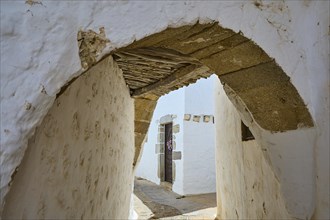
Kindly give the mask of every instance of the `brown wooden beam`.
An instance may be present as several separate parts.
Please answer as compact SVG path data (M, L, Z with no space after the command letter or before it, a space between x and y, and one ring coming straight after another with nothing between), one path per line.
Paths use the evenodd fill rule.
M208 67L200 65L188 65L190 66L183 67L179 69L175 72L169 76L162 79L154 83L139 89L132 90L131 95L132 93L132 97L137 97L144 94L154 90L164 90L166 94L168 92L170 92L165 90L173 86L173 83L180 83L185 81L191 78L196 78L196 76L203 75L208 71L211 75L211 71Z

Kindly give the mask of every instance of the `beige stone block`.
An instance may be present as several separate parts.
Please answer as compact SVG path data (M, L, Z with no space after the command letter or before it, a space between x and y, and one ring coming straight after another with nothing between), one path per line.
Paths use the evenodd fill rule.
M193 121L196 122L200 122L200 120L201 116L195 115L193 117Z
M190 121L191 117L191 114L184 114L184 120L186 121Z
M159 133L157 136L157 142L160 143L164 143L165 136L164 133Z
M182 159L182 155L181 151L173 151L172 154L172 160L181 160Z
M172 128L172 132L174 133L178 133L180 130L180 125L178 124L174 125Z
M175 161L172 161L172 180L173 184L176 179L176 165Z
M156 144L155 147L155 153L157 154L164 153L164 144Z
M135 120L147 121L151 121L153 115L153 111L150 112L143 109L135 109Z
M211 118L211 116L209 115L204 115L203 118L203 122L207 123L210 122Z
M135 109L138 109L143 110L141 109L145 110L143 111L150 110L149 112L152 112L155 107L157 103L157 101L151 100L140 98L136 98L135 100L134 98Z
M135 132L140 133L147 133L149 126L150 123L148 122L140 121L136 121L134 122L135 128Z
M171 123L173 120L172 115L166 115L162 117L161 117L159 121L160 125L161 124Z
M158 132L164 132L165 130L165 126L163 125L159 125L158 130Z
M142 133L143 134L137 133L135 133L135 145L139 147L140 147L145 138L146 134Z
M251 41L246 42L238 45L230 50L225 50L206 58L200 61L207 66L212 69L219 75L225 74L231 72L232 72L266 62L271 61L271 58L260 48Z
M158 170L157 174L161 181L164 181L164 176L165 178L164 171L165 159L165 155L163 154L159 154L158 157Z

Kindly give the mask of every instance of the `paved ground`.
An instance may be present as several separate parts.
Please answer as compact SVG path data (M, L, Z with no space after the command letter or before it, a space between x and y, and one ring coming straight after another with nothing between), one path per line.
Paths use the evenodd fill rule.
M182 197L179 195L163 187L146 180L142 179L135 179L135 183L134 192L135 196L134 201L134 208L138 215L139 215L139 219L214 219L216 215L216 193L198 195Z

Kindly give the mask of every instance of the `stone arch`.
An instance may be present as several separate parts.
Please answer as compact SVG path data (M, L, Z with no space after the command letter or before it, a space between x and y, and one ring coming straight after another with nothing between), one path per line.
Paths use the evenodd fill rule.
M221 27L216 23L188 25L177 28L169 28L161 32L149 36L126 47L117 50L110 54L114 59L122 71L131 96L135 101L134 131L135 135L135 153L133 161L133 166L137 163L140 153L142 144L148 129L151 118L158 98L164 94L194 82L202 77L209 77L214 71L221 81L228 96L247 122L257 132L256 127L272 132L281 132L295 130L301 127L313 127L313 122L308 110L296 89L291 83L289 78L277 64L261 48L241 34ZM99 63L94 60L81 59L83 65L87 61L88 67L98 67ZM69 89L74 80L63 88L58 97L65 93L66 89ZM103 62L109 58L104 57ZM271 112L272 117L268 117ZM291 214L296 215L289 210Z
M70 79L75 75L79 75L84 71L80 66L75 43L77 30L82 27L89 29L104 26L108 37L110 32L120 32L110 36L114 47L107 48L102 52L107 53L115 47L119 48L132 42L135 38L139 39L147 34L151 34L164 29L168 26L187 23L192 24L199 18L216 20L236 31L241 30L255 41L276 58L289 75L293 76L294 65L291 60L285 61L285 58L281 58L282 53L274 47L283 39L274 33L270 34L275 43L265 46L265 37L257 37L253 35L259 32L251 26L260 24L265 32L277 31L282 32L273 24L279 21L288 25L287 38L292 38L298 43L288 56L298 54L298 49L307 49L307 44L318 43L317 48L321 48L325 43L316 38L323 35L318 32L310 38L302 39L296 36L307 31L298 30L291 20L283 21L281 12L284 7L285 18L292 16L293 20L299 20L300 16L299 10L306 9L309 13L307 17L317 24L317 18L321 20L321 30L327 30L326 17L321 13L316 16L311 16L316 9L325 11L327 3L314 3L308 4L287 2L263 4L253 2L239 3L216 2L203 3L190 3L186 6L180 3L167 6L160 3L159 7L152 4L144 5L138 3L128 11L125 3L119 4L100 4L94 7L87 4L81 4L82 10L76 10L77 5L65 4L60 14L55 7L48 7L39 15L49 17L52 26L48 28L37 28L34 21L26 16L24 28L10 28L4 26L4 34L2 39L8 46L1 51L1 55L7 54L5 61L16 60L24 67L24 77L21 73L22 69L5 66L3 79L9 79L13 82L22 86L20 90L9 86L4 88L5 95L2 97L5 125L1 142L4 147L4 158L1 162L2 167L1 174L2 181L1 190L1 199L8 191L9 187L7 186L16 167L20 162L26 148L27 141L50 107L58 90ZM328 129L321 119L328 108L323 108L325 104L320 104L320 100L328 99L319 85L324 86L322 80L328 76L327 67L321 67L322 76L316 80L310 75L298 82L297 77L293 77L294 84L308 105L310 110L314 110L313 115L319 128L315 128L322 138L316 139L317 157L326 152L328 140L327 132L321 132L322 129ZM3 21L9 24L17 21L13 17L19 18L26 15L27 6L20 4L18 8L13 7L5 13ZM34 49L27 49L19 61L16 56L22 48L22 42L32 44ZM152 20L159 17L160 21L154 22L150 25L136 25L146 18ZM323 185L319 184L321 189L318 196L328 204L328 200L324 200L326 194ZM310 70L303 69L302 77L310 71L320 70L309 64L305 64ZM57 35L56 31L48 32L51 28L63 30L72 30L62 35ZM251 14L261 11L262 19L253 20ZM302 92L303 84L310 81L312 87ZM321 53L315 49L310 51L313 56L322 57ZM51 57L55 59L45 65L45 60L38 57ZM15 93L21 99L13 101L8 95ZM166 11L175 11L179 5L180 16ZM128 18L123 22L118 22L115 16ZM290 45L290 41L282 43L282 48ZM152 15L144 16L146 11L153 11ZM91 13L84 13L88 17L80 15L81 11ZM312 89L316 91L314 96L310 95ZM314 99L318 95L322 95L321 99ZM240 18L232 20L232 15ZM142 99L148 103L152 106L152 102ZM28 61L32 57L38 59ZM208 13L203 13L206 7ZM299 68L305 67L299 63ZM271 22L266 18L272 17ZM51 2L46 6L53 6ZM39 86L32 85L32 81ZM325 164L323 159L320 165ZM63 62L62 66L56 65ZM139 14L139 20L135 15ZM6 53L10 50L15 52ZM22 105L27 108L21 109ZM5 3L1 3L6 7Z
M141 146L145 138L157 99L162 95L194 82L201 77L206 77L215 72L218 76L228 97L239 112L245 123L249 125L257 138L264 146L264 156L275 173L281 184L288 212L293 216L299 218L310 218L314 209L314 178L298 182L302 175L290 177L296 166L302 166L302 162L298 160L294 162L289 157L282 160L275 159L275 154L286 154L294 156L297 149L283 149L292 141L297 144L304 142L301 149L309 153L309 156L304 156L306 172L313 177L312 146L314 131L309 129L315 125L307 107L287 75L278 64L263 51L260 47L240 33L236 33L229 29L221 27L216 23L188 25L177 28L169 28L159 33L154 34L133 43L112 53L119 66L123 70L123 74L130 89L131 96L135 98L135 153L133 167L138 162L141 152ZM281 142L278 137L284 136L291 131L295 131L287 141ZM299 199L300 195L307 189L305 199Z
M307 108L299 94L290 81L290 79L278 65L275 60L271 58L258 46L240 33L236 33L229 29L220 27L218 22L206 24L187 25L177 28L169 28L159 33L151 35L113 53L114 58L122 70L132 96L136 99L135 112L135 138L136 152L134 165L138 159L142 142L148 129L153 110L155 106L155 101L162 95L191 83L202 77L207 77L215 72L221 81L227 94L238 110L247 112L244 115L249 124L254 122L263 129L273 132L281 132L306 127L313 127L313 121Z

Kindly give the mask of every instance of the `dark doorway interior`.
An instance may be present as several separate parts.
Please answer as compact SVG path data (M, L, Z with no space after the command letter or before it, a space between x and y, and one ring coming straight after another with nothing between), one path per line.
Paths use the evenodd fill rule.
M253 140L255 139L252 133L249 128L249 127L246 126L243 122L244 121L241 121L241 125L242 137L242 141L246 141Z
M171 183L173 182L172 173L172 152L173 148L172 139L172 123L167 123L169 124L165 124L165 181Z

